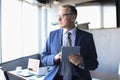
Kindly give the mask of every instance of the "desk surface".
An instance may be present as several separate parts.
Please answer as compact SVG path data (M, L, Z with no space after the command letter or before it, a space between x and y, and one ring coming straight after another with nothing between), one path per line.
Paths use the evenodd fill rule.
M92 76L92 78L95 78L95 80L120 80L120 76L116 74L112 74L112 73L103 73L103 72L91 72L91 76ZM35 76L35 75L29 77L24 77L18 74L18 75L16 71L9 71L8 73L11 74L13 76L17 77L19 80L31 80L32 79L32 80L44 80L44 76L41 77L41 76L38 77L38 76ZM93 80L94 80L94 79Z
M35 80L43 80L44 78L44 76L38 76L34 75L26 77L20 75L15 71L10 71L7 73L15 77L16 77L20 80L32 80L30 79Z

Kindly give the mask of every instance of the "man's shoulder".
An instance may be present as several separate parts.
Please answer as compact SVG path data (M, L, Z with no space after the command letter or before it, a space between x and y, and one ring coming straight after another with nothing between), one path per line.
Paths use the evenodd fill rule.
M62 33L62 29L56 29L58 30L51 31L49 35L49 37L53 38L51 39L61 37Z
M89 31L79 29L77 28L78 33L86 35L92 35L92 33L88 32Z
M62 29L57 29L50 32L51 33L53 34L62 32Z

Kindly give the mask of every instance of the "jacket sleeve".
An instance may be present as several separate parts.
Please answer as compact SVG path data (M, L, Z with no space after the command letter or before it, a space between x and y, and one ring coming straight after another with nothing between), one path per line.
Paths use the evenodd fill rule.
M58 42L61 42L57 40L59 40L58 37L57 31L55 32L51 32L46 42L46 43L45 47L41 55L41 61L44 66L58 65L60 62L61 61L56 61L55 62L54 57L61 49L61 47Z
M81 52L80 52L83 57L84 61L85 68L89 70L95 70L98 66L97 55L95 45L93 38L93 35L92 34L88 34L86 37L85 35L81 43Z

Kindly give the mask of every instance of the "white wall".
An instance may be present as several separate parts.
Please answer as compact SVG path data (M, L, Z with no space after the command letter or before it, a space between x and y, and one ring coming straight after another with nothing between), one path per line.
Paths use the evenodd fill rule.
M113 73L117 74L118 72L118 68L120 60L120 41L119 43L120 39L120 28L116 28L112 29L103 29L89 30L86 31L93 33L95 43L98 57L99 65L99 66L96 70L96 71L107 72Z

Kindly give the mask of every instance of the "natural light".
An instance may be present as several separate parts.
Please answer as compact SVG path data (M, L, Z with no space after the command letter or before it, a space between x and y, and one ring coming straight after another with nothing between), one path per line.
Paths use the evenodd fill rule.
M90 24L89 25L89 29L93 29L106 28L115 28L116 26L116 9L115 5L111 5L107 4L109 5L95 5L85 6L81 6L77 7L78 13L78 15L77 20L78 24L87 23L89 22Z
M29 55L33 54L38 53L38 10L37 6L33 6L24 2L22 2L18 0L2 0L2 30L1 29L2 33L2 62L4 62L15 59L20 57Z

